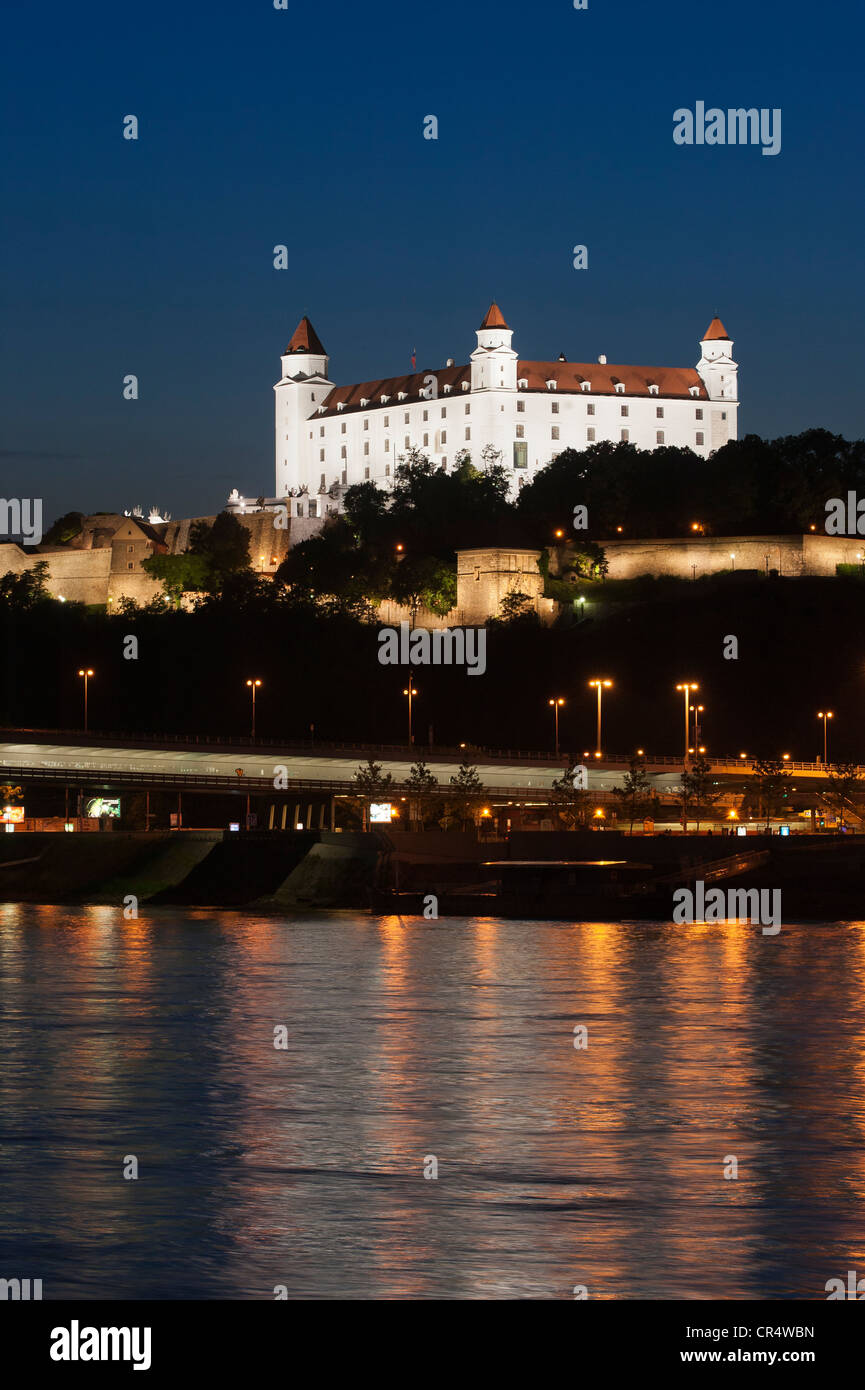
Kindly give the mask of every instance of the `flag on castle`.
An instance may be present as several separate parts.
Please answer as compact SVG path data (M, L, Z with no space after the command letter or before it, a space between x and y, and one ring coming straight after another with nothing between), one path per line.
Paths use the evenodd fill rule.
M411 363L413 371L416 367L416 348L413 348L411 356Z

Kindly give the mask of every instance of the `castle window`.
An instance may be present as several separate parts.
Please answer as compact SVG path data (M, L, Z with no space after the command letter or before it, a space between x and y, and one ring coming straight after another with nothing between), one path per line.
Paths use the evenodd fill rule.
M441 418L446 418L447 414L447 407L441 407L440 414Z
M551 438L554 440L559 440L560 436L559 426L551 426Z
M311 401L314 402L316 398L314 393L312 393L311 396Z
M587 415L591 416L595 416L595 405L592 403L587 403Z
M690 394L692 397L699 396L699 392L700 390L699 386L691 386L689 389Z
M557 381L552 379L546 381L546 386L548 390L555 390L557 386Z
M470 412L471 408L470 403L467 403L464 408L464 412L467 416Z
M443 470L447 470L447 462L448 464L447 456L443 456L441 462Z
M364 479L369 481L370 475L370 469L368 465L364 469Z
M325 461L325 451L322 447L322 449L320 449L320 461L323 462Z
M404 417L404 424L410 424L410 416L409 412L405 412Z
M385 476L388 477L390 476L390 465L388 462L385 466Z
M361 398L360 403L361 407L365 408L369 402L369 398Z
M559 402L551 402L551 411L554 415L559 413Z
M461 384L461 389L464 391L468 391L470 388L470 383L467 381L463 381Z
M390 440L385 438L384 445L384 451L389 453L390 449Z
M403 401L406 397L407 392L401 391L397 393L397 401Z
M320 476L320 487L323 488L325 487L325 475L323 472Z
M386 404L390 398L390 396L386 394L382 394L380 398L382 404ZM387 423L387 420L384 422Z
M516 438L521 439L525 437L525 430L524 425L520 424L516 426Z
M337 403L337 410L342 411L345 407L345 402L341 401Z
M471 431L470 427L466 427L465 432L465 439L470 441L471 437Z
M369 427L369 419L364 417L363 426L364 431L368 431Z
M308 514L310 518L315 518L317 515L317 502L313 500L309 500L309 509Z
M344 444L341 448L340 456L343 460L347 458L347 450Z
M369 441L364 442L363 451L365 456L369 456Z
M696 437L696 444L701 447L704 443L704 436L703 432L697 432Z
M428 421L429 417L428 410L424 408L422 418L424 422Z
M127 569L129 570L133 570L134 568L134 561L131 561L127 563Z
M664 432L662 431L656 431L656 444L663 445L665 441Z
M444 428L441 432L441 443L444 444L447 442L447 430Z
M656 407L656 419L664 419L664 407Z
M615 389L616 393L620 394L624 394L625 388L624 382L619 381L615 381Z
M621 408L621 417L628 417L629 413L629 406L623 405Z
M309 435L310 440L314 439L313 438L313 432L311 431L310 430ZM289 436L287 434L286 436L286 440L287 440Z
M649 394L655 395L657 396L659 389L657 384L653 383L649 383L648 388Z
M703 419L703 411L700 407L695 412L695 417L698 421Z
M725 412L721 412L721 417L722 421L727 419L727 413Z
M587 429L587 441L592 443L595 439L595 430L592 426Z
M423 445L426 447L429 443L429 437L428 433L423 433Z
M629 429L622 429L620 436L622 442L629 442Z
M518 380L518 389L527 389L528 385L527 379L523 378Z
M129 553L133 553L134 551L134 545L130 543L127 547L127 552Z
M341 482L344 486L347 482L347 473L344 469L341 474Z
M518 413L524 413L525 409L525 401L518 400L516 404L516 409Z
M446 383L443 388L444 393L450 393L452 389L452 385L450 383Z
M386 415L384 418L384 427L389 427L389 416Z
M527 467L527 443L524 441L514 441L513 446L513 465L514 469L522 469Z
M346 423L342 421L341 426L341 433L344 434L346 433Z
M410 437L405 435L404 440L404 448L409 450L410 446Z

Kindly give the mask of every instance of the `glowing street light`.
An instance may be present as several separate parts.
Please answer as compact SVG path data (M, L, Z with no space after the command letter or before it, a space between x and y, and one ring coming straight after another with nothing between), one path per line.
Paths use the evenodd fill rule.
M414 682L410 679L408 687L403 690L402 694L408 698L408 734L409 748L411 749L413 740L412 731L412 701L419 693L412 683ZM465 744L461 743L459 747L464 748Z
M559 754L559 731L558 724L559 708L564 705L565 701L563 697L556 697L548 700L548 704L554 709L555 731L555 754L557 758Z
M84 678L84 731L88 732L88 680L94 676L94 670L89 669L79 669L78 676Z
M684 731L685 737L684 742L685 756L686 760L690 751L689 746L690 719L689 704L690 692L699 689L698 684L693 682L685 682L676 684L676 692L683 692L684 702Z
M251 732L253 741L256 736L256 691L262 684L261 679L247 679L246 683L247 687L251 688L252 702L252 727Z
M827 756L827 721L834 716L832 711L822 711L817 713L817 718L823 720L824 744L823 762L825 767L828 761Z
M608 679L597 678L589 681L589 688L597 688L597 736L595 757L601 757L602 751L602 698L603 690L611 687L613 683Z

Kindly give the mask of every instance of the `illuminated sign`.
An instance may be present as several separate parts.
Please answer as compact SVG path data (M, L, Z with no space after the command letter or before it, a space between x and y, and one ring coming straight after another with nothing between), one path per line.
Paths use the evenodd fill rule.
M120 818L120 798L93 797L86 802L86 815L90 818L110 817L115 818Z
M0 822L9 823L22 823L25 817L25 808L22 806L4 806L0 818Z
M391 803L372 803L370 806L370 823L390 823L393 816L393 808Z

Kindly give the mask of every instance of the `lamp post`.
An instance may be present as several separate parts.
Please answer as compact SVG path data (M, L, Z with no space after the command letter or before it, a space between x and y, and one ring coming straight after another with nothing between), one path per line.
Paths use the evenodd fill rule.
M88 686L89 678L94 677L94 670L89 669L79 669L78 676L84 678L84 731L88 732Z
M408 735L409 749L411 750L413 740L412 733L412 701L419 693L413 685L413 681L410 679L408 687L403 690L403 695L408 697Z
M689 753L689 734L690 724L689 701L691 691L696 691L699 687L697 683L689 682L676 684L676 690L683 693L684 701L684 732L685 736L684 747L686 761Z
M823 755L824 768L828 763L827 755L827 721L833 717L833 711L822 711L817 714L818 719L822 719L823 723L824 746Z
M554 709L555 733L555 754L557 758L559 754L559 733L558 724L559 708L564 705L565 701L563 697L556 697L548 700L548 704Z
M599 678L588 681L589 687L597 689L597 724L596 757L600 757L602 753L602 698L603 690L612 686L612 680Z
M700 743L701 729L701 716L704 711L704 707L701 703L696 705L690 705L690 710L694 715L694 742L695 746Z
M262 682L260 679L248 679L245 684L251 689L252 701L252 725L251 734L253 741L256 736L256 689L261 686Z

